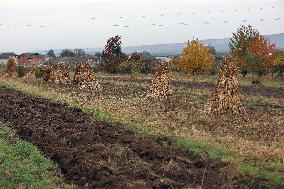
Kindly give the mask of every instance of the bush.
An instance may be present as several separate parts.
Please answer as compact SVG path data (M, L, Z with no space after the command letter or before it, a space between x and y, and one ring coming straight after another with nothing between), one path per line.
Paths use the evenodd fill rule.
M150 61L145 61L147 62L143 62L139 70L139 72L145 74L149 74L154 73L154 62Z
M93 70L94 72L98 72L102 71L101 64L99 63L95 63L97 64L94 64Z
M154 69L156 58L153 56L148 52L144 51L143 53L142 51L141 59L140 59L138 71L141 73L145 74L149 74L154 73Z
M42 67L38 67L36 68L35 69L35 75L38 79L39 78L43 77L44 72L44 68Z
M23 77L29 72L29 69L23 66L18 66L17 69L17 73L18 77L22 78Z
M277 52L277 57L274 63L274 66L272 70L272 74L278 73L276 74L281 77L282 77L284 73L284 50L280 51Z
M134 71L133 66L130 62L124 61L126 62L122 62L119 66L118 65L117 72L125 74L129 74L133 73L133 69Z
M277 76L282 77L284 74L284 64L278 64L274 66L272 70L272 75L277 74Z

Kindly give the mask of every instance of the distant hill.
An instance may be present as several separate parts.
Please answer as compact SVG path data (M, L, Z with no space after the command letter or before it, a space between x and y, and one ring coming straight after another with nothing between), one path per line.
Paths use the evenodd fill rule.
M130 46L122 47L122 51L128 54L129 54L136 51L139 52L143 51L147 51L156 56L163 56L176 55L180 54L182 50L185 46L187 42L183 43L179 43L163 44L145 45L135 46ZM215 47L216 51L220 53L228 51L229 39L230 38L226 38L222 39L208 39L202 40L203 43ZM276 44L277 48L284 49L284 33L282 33L278 34L266 35L270 41ZM96 52L102 52L103 48L86 48L88 49L84 49L86 53L93 54ZM55 53L58 54L60 53L61 49L54 49ZM41 53L45 55L46 51L37 51L37 53Z
M180 43L164 44L150 45L136 46L132 46L124 47L123 50L124 52L129 53L136 51L142 51L144 50L149 52L154 55L158 56L171 55L175 55L180 54L182 50L186 44L186 42L184 43ZM229 44L230 40L229 38L225 38L223 39L210 39L202 40L203 43L207 45L211 45L211 46L215 47L216 51L220 53L225 52L229 50ZM284 49L284 33L279 33L281 34L266 35L270 41L276 44L277 48Z

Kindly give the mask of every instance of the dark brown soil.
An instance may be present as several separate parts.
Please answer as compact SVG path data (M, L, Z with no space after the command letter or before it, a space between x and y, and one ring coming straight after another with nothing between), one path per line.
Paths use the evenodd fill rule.
M79 109L71 108L66 105L62 104L53 103L45 99L35 97L10 89L0 88L0 122L9 122L17 131L20 137L38 146L46 156L51 157L60 167L68 182L74 183L80 187L91 188L131 188L135 189L150 188L159 188L163 189L172 188L185 188L201 186L204 188L281 188L268 183L265 179L254 178L245 174L241 174L237 171L231 168L229 164L212 158L205 154L196 155L190 152L182 150L172 145L173 139L162 137L158 137L142 136L124 128L121 124L111 124L94 120L92 116L83 112Z
M241 89L241 93L247 95L259 95L267 97L282 98L284 98L284 89L282 88L263 87L263 86L258 87L248 86L241 86L240 89ZM207 89L212 90L215 88L215 84L210 83L206 82L194 82L176 81L172 81L172 85L177 87L181 87L193 89L202 89L206 88ZM111 80L118 81L142 83L147 84L151 83L151 80L147 79L126 78L107 77L103 77L103 80Z

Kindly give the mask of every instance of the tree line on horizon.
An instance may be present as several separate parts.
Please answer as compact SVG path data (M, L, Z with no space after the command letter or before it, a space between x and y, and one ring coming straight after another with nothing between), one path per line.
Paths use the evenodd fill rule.
M282 50L276 49L276 45L270 42L267 37L260 34L256 29L251 26L246 26L242 25L235 31L230 39L229 48L230 50L225 55L216 53L215 47L207 46L197 39L188 42L180 55L171 57L170 63L170 69L173 71L196 75L203 74L216 74L224 58L231 57L235 60L240 74L244 77L248 74L252 74L256 75L260 78L264 75L271 73L273 75L283 77L284 69L284 51ZM154 72L156 57L152 56L149 52L135 52L129 55L122 52L121 47L121 36L117 35L108 39L104 49L101 53L96 53L97 61L94 67L94 71L101 71L109 73L125 73L130 74L136 72L147 74ZM55 64L59 57L60 58L68 57L75 58L85 57L88 54L82 49L63 49L59 56L57 57L52 49L47 52L49 59L48 64Z

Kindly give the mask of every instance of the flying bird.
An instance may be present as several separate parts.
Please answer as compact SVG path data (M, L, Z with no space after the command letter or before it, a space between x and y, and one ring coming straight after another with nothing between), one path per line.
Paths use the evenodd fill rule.
M275 7L276 6L271 7L274 9Z
M233 11L237 12L239 10L236 9Z
M224 20L223 23L224 23L228 24L229 22Z
M194 12L192 12L192 14L197 14Z
M262 21L261 22L265 19L261 19L258 21Z
M163 26L165 26L161 24L157 25L161 27Z
M252 9L249 8L246 10L250 11Z
M221 12L226 12L223 10L221 10Z
M144 15L141 17L145 18L147 16Z
M27 25L25 26L30 27L32 25Z
M43 28L46 26L42 25L39 27Z
M205 24L211 24L208 22L201 22Z
M206 12L209 14L212 12L208 11Z
M156 26L156 24L151 24L152 26Z
M260 10L263 10L263 8L260 8Z
M93 20L97 18L93 17L91 19Z
M120 18L121 19L123 19L122 15Z
M163 14L159 15L163 17L165 15Z
M276 18L275 20L277 21L281 19L282 18Z
M243 22L247 22L246 18L245 20L244 18Z
M116 27L120 25L115 24L112 26Z
M178 13L175 15L179 16L182 14Z
M127 28L131 26L126 25L124 26L123 27Z
M181 22L178 24L182 25L186 25L187 26L189 24Z

